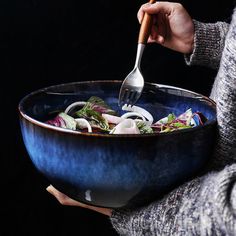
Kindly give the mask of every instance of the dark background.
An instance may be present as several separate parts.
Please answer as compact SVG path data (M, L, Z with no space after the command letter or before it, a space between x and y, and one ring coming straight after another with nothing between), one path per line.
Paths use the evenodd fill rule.
M53 1L49 0L2 0L0 6L0 34L1 64L0 68L1 88L1 166L1 219L0 235L116 235L108 219L104 216L81 208L61 206L45 189L49 183L35 169L30 161L22 142L19 126L17 106L21 98L30 92L40 88L55 84L84 80L115 79L123 80L133 67L136 54L137 38L139 26L136 16L139 7L146 1L123 1L99 0L91 2L86 1L64 0ZM183 55L155 45L148 45L145 50L142 62L142 70L146 81L178 86L208 95L216 72L202 67L189 67L185 65ZM218 20L230 20L234 1L225 1L218 3L212 0L187 0L181 1L192 17L203 22L214 22Z

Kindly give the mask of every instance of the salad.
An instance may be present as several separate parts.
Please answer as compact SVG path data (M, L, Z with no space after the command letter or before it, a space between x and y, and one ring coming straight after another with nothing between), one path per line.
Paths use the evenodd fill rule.
M193 113L191 107L183 113L178 115L171 113L157 121L154 121L152 114L143 108L138 106L130 106L124 105L122 108L125 114L120 115L115 111L99 97L93 96L86 101L80 101L70 104L65 110L60 112L52 119L46 121L45 123L58 127L80 131L80 132L118 134L139 134L160 133L171 132L177 130L191 128L198 125L202 125L207 121L206 117L202 113L198 112Z

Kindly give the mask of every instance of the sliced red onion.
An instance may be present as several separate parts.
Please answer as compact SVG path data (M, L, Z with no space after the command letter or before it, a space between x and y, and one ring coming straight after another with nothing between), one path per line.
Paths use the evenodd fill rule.
M87 103L84 101L77 101L79 102L75 102L71 104L66 108L64 112L67 114L70 110L77 106L83 106Z
M88 121L86 119L82 118L76 118L75 120L76 122L78 127L82 129L85 128L87 128L90 133L92 132L92 128Z
M63 128L67 128L72 130L76 130L76 122L73 117L70 116L63 112L60 113L53 119L46 122L47 123L51 125L52 125Z
M131 105L127 106L126 104L122 106L122 110L126 111L135 112L139 113L140 114L146 118L148 122L147 122L150 126L153 122L153 120L154 120L152 115L146 110L145 109L138 106L132 105L134 106L129 106Z
M66 128L73 130L76 130L76 122L74 118L70 116L65 113L62 112L58 115L61 117L62 117L66 124Z
M110 132L110 134L140 134L140 132L135 121L132 119L126 119L124 120L114 127Z
M189 109L185 112L178 116L177 118L181 120L185 120L186 121L186 125L191 125L192 117L193 113L192 115L192 111L191 108Z
M57 127L66 128L66 123L64 119L59 115L56 116L56 117L52 119L45 122L46 123Z
M108 123L117 124L124 120L124 118L108 114L103 113L102 116L103 118L107 120Z

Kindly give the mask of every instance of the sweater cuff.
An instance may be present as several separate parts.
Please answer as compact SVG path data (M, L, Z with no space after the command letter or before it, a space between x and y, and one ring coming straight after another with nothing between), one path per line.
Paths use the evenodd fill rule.
M222 53L224 46L225 37L228 31L229 26L230 25L224 22L210 23L204 23L194 20L193 21L195 30L194 41L194 49L192 54L185 54L184 57L187 65L196 65L207 66L214 69L218 69Z

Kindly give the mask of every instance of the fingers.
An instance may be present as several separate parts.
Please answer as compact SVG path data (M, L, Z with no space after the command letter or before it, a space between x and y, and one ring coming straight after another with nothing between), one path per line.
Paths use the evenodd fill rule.
M112 213L112 210L108 208L104 208L87 205L83 203L76 201L70 198L66 195L62 193L55 188L51 185L47 187L46 190L51 194L58 200L60 204L70 206L77 206L88 209L95 211L102 214L106 215L110 217Z
M163 45L165 41L164 37L159 35L155 38L154 38L151 36L149 37L147 42L150 43L155 43L162 44Z
M174 7L174 3L164 2L157 2L153 4L147 3L142 5L139 10L137 14L138 20L141 23L145 13L152 14L153 14L153 23L150 36L146 42L151 43L155 42L159 44L164 44L165 39L166 35L166 28L165 30L166 25L165 20L167 20L163 18L168 17L169 13L170 14Z
M138 11L137 16L139 23L141 24L145 11L144 10L147 5L149 5L149 3L145 3L147 4L143 4Z
M46 190L56 198L60 203L60 204L70 206L77 206L84 207L85 204L83 204L70 198L64 194L59 191L51 185L47 187Z
M138 11L137 16L139 23L141 23L145 12L149 14L157 14L161 12L168 15L171 14L171 13L177 5L181 5L180 4L168 2L156 2L153 4L147 3L142 5Z
M166 35L166 29L162 26L166 26L166 24L164 20L163 19L163 15L159 16L157 16L153 17L153 26L152 24L150 35L147 42L150 43L155 43L153 42L160 44L164 44L164 40Z

